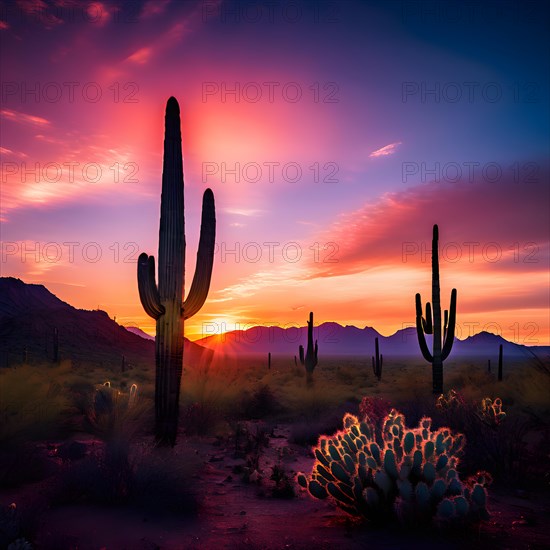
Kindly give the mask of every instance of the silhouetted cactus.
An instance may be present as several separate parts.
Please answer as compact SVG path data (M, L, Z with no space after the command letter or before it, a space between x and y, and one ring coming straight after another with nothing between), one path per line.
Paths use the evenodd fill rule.
M318 345L317 340L313 344L313 312L310 312L308 322L307 320L308 330L307 348L303 364L305 365L307 384L310 385L313 383L313 372L318 363ZM300 352L301 356L300 359L302 359L303 351L303 347L301 346Z
M445 310L444 317L443 332L442 327L440 296L438 246L438 225L433 225L432 252L432 289L433 319L432 323L432 308L429 302L426 303L426 318L422 314L421 294L416 293L416 326L419 344L423 357L432 364L433 390L434 395L443 393L443 362L450 354L454 340L456 317L456 306L457 290L452 288L450 306L450 311ZM426 341L425 334L433 334L433 340L432 353L430 353Z
M268 368L270 371L271 367L271 352L268 352Z
M303 345L299 345L299 357L300 363L303 367L305 363L305 358L304 349Z
M381 379L383 360L383 355L379 354L379 341L377 336L375 339L375 356L372 357L372 365L374 374L380 382Z
M459 460L458 456L465 443L463 434L454 434L447 428L431 430L431 419L423 417L416 429L407 429L403 414L392 410L381 423L381 429L376 429L368 417L362 421L350 414L344 415L344 429L329 437L322 435L313 451L316 458L311 475L298 474L296 481L314 497L320 499L328 498L347 513L378 522L384 522L397 518L403 523L417 525L435 520L445 523L452 521L476 521L489 518L486 506L487 496L485 486L492 480L488 474L481 472L464 482L460 480L457 468Z
M503 346L504 345L500 344L499 348L499 352L498 373L498 381L502 381L503 379Z
M205 302L210 284L214 252L216 223L213 191L206 189L203 197L201 229L197 259L196 270L188 296L183 303L185 270L185 250L183 176L179 104L172 96L166 106L164 151L158 260L158 287L155 281L155 258L144 253L138 258L138 285L141 302L147 314L156 320L156 374L155 397L155 431L157 443L161 445L175 445L177 432L179 408L179 398L183 359L184 331L184 321L197 313Z

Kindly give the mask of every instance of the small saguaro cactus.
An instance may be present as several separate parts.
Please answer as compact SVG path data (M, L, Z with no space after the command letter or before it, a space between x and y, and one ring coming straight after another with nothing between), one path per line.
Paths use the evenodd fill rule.
M432 307L428 301L426 305L426 316L423 318L421 297L420 293L416 293L416 328L420 349L424 358L432 364L433 394L443 394L443 362L450 354L454 340L456 320L456 308L457 292L454 288L451 292L450 311L444 310L444 321L442 329L440 294L438 246L438 225L433 225L432 252L432 287L433 321L432 320ZM425 334L433 335L433 345L431 354L426 342Z
M299 345L299 360L301 365L304 366L305 362L305 358L304 349L303 345Z
M372 357L372 365L374 374L378 380L381 380L383 360L383 355L379 353L379 340L377 336L375 339L375 356Z
M313 372L318 363L318 345L317 340L313 344L313 312L310 312L308 322L307 320L308 330L307 348L303 364L305 365L307 384L310 385L313 383ZM303 351L303 347L300 346L301 359L302 359Z
M504 345L500 344L499 348L499 352L498 373L498 381L502 381L503 379L503 346Z
M170 97L166 105L164 151L158 257L158 286L155 280L155 258L144 253L138 258L138 283L140 299L147 314L156 320L156 339L155 430L157 444L175 446L178 422L180 387L183 363L184 321L197 313L205 302L210 284L213 263L216 226L214 196L209 188L203 194L201 227L196 269L188 296L184 301L185 255L183 172L179 105L174 97Z
M271 352L268 352L268 368L270 371L271 367Z

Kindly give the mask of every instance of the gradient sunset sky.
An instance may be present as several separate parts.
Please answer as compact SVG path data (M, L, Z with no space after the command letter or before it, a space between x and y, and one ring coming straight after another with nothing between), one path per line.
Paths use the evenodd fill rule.
M309 311L315 311L315 320L374 327L386 336L414 323L414 294L431 299L430 253L432 224L440 225L442 303L447 308L452 287L458 290L457 335L460 339L484 329L525 345L549 345L550 135L547 2L500 1L479 3L411 1L368 2L210 1L75 2L68 0L23 0L0 3L1 150L1 275L41 284L75 307L105 310L119 322L154 333L154 324L139 304L135 265L140 252L157 255L165 100L174 94L182 110L188 289L194 272L202 193L207 186L214 190L217 212L217 249L210 295L200 314L186 322L186 335L193 340L216 332L261 324L304 325Z

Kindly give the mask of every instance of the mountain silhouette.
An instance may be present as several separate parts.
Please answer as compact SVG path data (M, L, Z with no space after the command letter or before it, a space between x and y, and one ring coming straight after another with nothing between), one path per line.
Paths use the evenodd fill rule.
M42 285L25 283L18 278L2 277L0 281L0 367L19 364L26 358L30 364L52 361L54 345L54 328L58 331L60 360L71 359L75 365L100 365L120 369L123 354L127 364L154 367L154 339L136 327L123 327L110 318L105 311L78 309L61 300ZM307 326L284 328L273 326L256 326L246 330L239 330L205 337L194 342L185 339L185 361L198 362L206 354L216 353L238 355L274 353L293 356L298 354L298 346L307 341ZM351 325L343 326L334 322L326 322L314 328L314 338L318 340L320 357L351 355L370 358L374 351L375 337L379 338L380 350L388 361L393 357L420 357L415 327L402 329L390 336L383 336L370 326L359 328ZM525 359L537 358L539 362L547 363L550 355L550 346L525 346L516 344L490 332L482 332L461 340L456 337L450 359L471 357L480 360L491 359L493 365L497 365L499 345L503 344L504 358ZM432 343L428 334L428 347Z
M54 332L57 328L59 355L59 360L70 359L74 365L100 365L113 368L120 368L124 358L125 364L155 368L155 350L154 340L140 330L141 334L135 334L135 327L127 329L111 319L105 311L78 309L61 300L42 285L25 283L19 279L10 277L1 277L0 282L0 367L20 364L25 360L31 364L52 361L54 356ZM200 346L186 339L185 346L186 360L194 362L200 360L204 353L212 354Z
M354 326L345 326L332 322L327 322L314 327L314 338L318 340L320 356L360 355L369 357L374 353L375 337L379 339L380 350L388 360L392 357L421 357L415 327L407 328L399 330L391 336L383 336L373 328L368 326L362 329ZM269 352L277 354L297 355L299 344L305 345L307 337L307 327L299 327L283 328L275 326L256 326L246 330L231 331L222 335L207 336L195 342L200 345L217 351L236 355L247 354L264 354ZM548 355L550 347L546 346L528 347L510 342L499 336L485 331L461 340L456 337L450 359L461 357L498 360L499 345L502 344L505 358L533 358L534 355L540 358ZM431 335L426 335L427 344L431 347Z

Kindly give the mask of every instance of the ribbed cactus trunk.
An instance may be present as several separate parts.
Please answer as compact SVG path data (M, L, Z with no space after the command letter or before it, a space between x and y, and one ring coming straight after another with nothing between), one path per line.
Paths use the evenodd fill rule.
M503 345L501 344L500 343L499 350L498 372L498 381L502 381L503 379Z
M204 192L201 231L196 270L188 297L183 304L185 271L185 254L183 172L179 105L172 96L167 103L166 109L158 261L158 288L155 282L155 265L153 256L141 254L138 260L138 282L141 302L146 312L156 320L155 432L158 445L175 445L178 425L180 385L183 365L184 321L199 311L207 296L211 278L215 238L215 219L214 198L210 188Z
M438 225L433 225L432 252L432 307L428 301L426 305L426 317L422 317L422 306L420 294L416 294L416 326L419 345L424 358L432 364L433 394L443 394L443 363L450 353L454 340L456 320L456 302L457 292L454 288L451 293L450 312L445 311L443 329L442 324L440 295L438 244ZM424 334L433 334L432 352L430 354ZM432 318L432 308L433 310L433 321Z
M443 362L441 354L442 349L441 318L440 288L439 271L438 242L438 228L434 225L432 244L432 295L433 317L433 340L432 365L433 387L433 392L439 394L443 392Z
M313 384L313 372L318 363L318 345L317 341L313 342L313 312L310 311L308 323L308 331L307 348L304 361L304 364L306 372L306 380L308 386ZM303 347L302 352L303 354Z
M155 405L157 438L161 441L165 439L169 442L175 441L177 431L180 385L182 372L184 323L181 312L182 298L184 294L185 226L184 218L183 167L179 109L176 102L168 101L166 109L159 240L158 259L159 264L158 287L160 302L165 310L164 314L156 320L156 378Z

